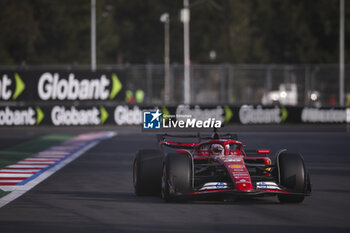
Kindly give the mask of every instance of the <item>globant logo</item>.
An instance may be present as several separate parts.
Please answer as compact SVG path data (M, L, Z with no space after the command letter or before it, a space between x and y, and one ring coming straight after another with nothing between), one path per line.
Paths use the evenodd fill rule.
M73 125L97 125L102 124L107 120L108 116L108 114L104 107L99 108L93 107L89 109L83 109L79 110L74 107L74 106L69 109L63 106L54 106L52 109L51 113L51 117L52 123L56 126L64 125L68 126Z
M140 125L142 122L142 112L138 106L135 106L131 109L130 110L128 106L124 106L120 105L121 106L117 106L114 111L114 120L117 125Z
M74 73L70 73L68 79L61 79L58 73L52 74L48 72L42 74L38 82L38 94L41 100L47 100L99 100L114 99L117 94L119 93L122 88L122 84L118 78L116 74L112 74L110 79L107 78L106 75L102 75L99 79L76 79Z
M25 109L18 109L14 110L8 107L4 108L6 109L0 109L0 125L11 126L13 125L18 126L31 126L40 124L44 117L42 110L38 107L37 106L35 110L31 107L29 107Z
M221 128L222 124L222 120L217 120L214 118L209 118L204 120L200 119L201 120L194 118L190 115L182 115L178 114L174 115L163 115L162 120L161 117L162 113L158 110L154 111L143 111L143 129L158 129L181 128L185 129L186 128Z
M3 74L1 79L0 80L0 99L5 100L9 100L12 96L12 100L16 100L21 94L24 90L26 86L22 79L21 78L18 73L14 73L15 88L11 87L13 86L13 80L9 78L7 74Z
M261 123L266 124L277 123L277 124L281 123L283 119L281 118L286 118L283 113L279 107L269 108L263 108L260 105L255 108L251 105L242 105L239 111L239 118L242 124L257 124Z

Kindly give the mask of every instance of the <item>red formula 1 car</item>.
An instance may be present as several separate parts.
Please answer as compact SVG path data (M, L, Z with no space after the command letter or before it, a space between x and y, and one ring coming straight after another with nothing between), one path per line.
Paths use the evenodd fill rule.
M136 195L161 195L165 201L178 201L192 199L197 197L258 196L277 195L281 203L301 203L311 192L311 187L309 175L306 169L304 161L300 154L290 153L284 149L277 152L273 164L268 156L271 150L255 150L253 156L244 150L242 143L237 140L237 135L227 134L220 137L215 131L212 138L202 137L198 135L158 135L158 144L161 150L140 150L136 155L133 166L133 181ZM180 142L168 141L168 139L178 137L187 138L196 138L200 142ZM177 149L175 153L165 153L164 146Z

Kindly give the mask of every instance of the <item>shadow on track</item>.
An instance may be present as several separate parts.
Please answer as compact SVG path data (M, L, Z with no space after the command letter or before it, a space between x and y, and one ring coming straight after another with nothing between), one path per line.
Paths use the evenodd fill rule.
M171 204L184 204L188 205L191 204L202 205L200 204L209 205L263 205L280 204L275 197L243 197L211 198L200 198L193 200L188 200L179 202L169 203L164 202L160 197L148 196L137 196L133 193L127 192L107 192L85 191L41 191L40 194L58 195L60 199L71 200L85 200L98 201L109 202L132 203L162 203L166 205Z

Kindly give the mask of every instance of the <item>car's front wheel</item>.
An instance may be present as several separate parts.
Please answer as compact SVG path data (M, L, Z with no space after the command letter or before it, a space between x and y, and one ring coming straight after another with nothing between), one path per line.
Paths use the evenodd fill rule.
M191 190L192 186L192 179L191 181L192 173L192 160L186 154L178 153L171 153L167 155L163 164L162 181L162 188L161 193L164 200L168 202L174 201L178 201L181 199L181 195L185 194Z
M133 183L136 196L151 195L159 195L161 188L162 165L163 157L163 153L158 150L140 150L136 155L134 160L133 167Z
M280 185L288 189L288 190L294 194L279 194L278 198L281 203L300 203L304 201L304 197L307 191L309 181L309 177L305 168L304 160L300 154L282 152L276 159L276 162L278 166L278 177Z

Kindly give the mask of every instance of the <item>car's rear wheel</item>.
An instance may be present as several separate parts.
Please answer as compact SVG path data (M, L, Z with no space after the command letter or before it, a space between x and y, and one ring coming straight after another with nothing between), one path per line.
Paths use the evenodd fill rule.
M138 196L156 195L160 195L161 185L162 168L163 154L160 150L140 150L136 155L134 160L133 167L133 182L135 194Z
M165 160L163 164L162 185L162 189L161 191L163 199L168 202L184 200L182 195L190 191L192 187L192 183L191 179L192 175L192 162L190 158L189 158L187 154L177 153L171 153L167 155Z
M306 192L308 182L308 178L303 158L300 154L282 152L282 153L277 156L276 161L278 164L278 177L280 185L286 188L294 194L279 194L278 198L281 203L300 203L304 201L304 197Z

